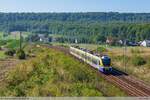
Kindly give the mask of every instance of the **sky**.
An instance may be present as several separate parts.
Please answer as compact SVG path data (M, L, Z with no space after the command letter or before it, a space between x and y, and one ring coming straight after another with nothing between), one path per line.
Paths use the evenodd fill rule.
M150 0L0 0L0 12L125 12L146 13L150 13Z

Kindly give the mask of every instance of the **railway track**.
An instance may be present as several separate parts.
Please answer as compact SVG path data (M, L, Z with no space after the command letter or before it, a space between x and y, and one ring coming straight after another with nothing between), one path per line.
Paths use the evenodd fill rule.
M119 74L117 77L116 75L117 78L122 80L129 84L133 85L131 86L137 86L134 88L137 88L142 91L143 91L148 94L149 94L150 97L150 86L146 83L145 82L134 77L129 75L120 75L122 73L119 71L115 70L112 72L116 72L114 73ZM112 73L112 75L113 75L113 74Z
M148 97L146 96L150 96L150 94L146 92L141 90L142 89L137 88L137 86L127 82L122 79L112 75L107 75L109 76L105 76L106 79L113 83L114 83L122 89L126 91L127 92L129 96L143 96L141 97L145 96Z
M98 75L102 76L103 77L108 81L118 86L123 90L130 96L141 97L149 97L150 95L150 85L140 80L135 78L135 77L128 75L126 73L118 71L119 70L114 69L112 73L108 75L102 73L98 71L96 71ZM70 49L62 47L56 46L47 46L50 48L54 48L52 49L58 50L70 55L69 50ZM95 70L92 66L91 68ZM75 58L74 55L73 57Z

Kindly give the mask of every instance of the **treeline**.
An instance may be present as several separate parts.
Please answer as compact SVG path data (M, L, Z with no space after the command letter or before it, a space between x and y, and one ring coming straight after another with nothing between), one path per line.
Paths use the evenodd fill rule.
M134 41L139 41L145 39L149 39L150 35L150 23L149 25L150 19L150 13L121 13L113 12L107 13L97 12L89 13L91 12L87 13L0 13L0 31L7 33L14 31L26 31L34 33L35 33L58 34L62 36L61 41L63 42L69 39L69 40L73 41L74 39L78 39L78 41L83 42L87 42L91 43L98 42L103 42L105 41L107 37L112 37L120 39L126 39L124 38Z
M107 13L101 12L90 12L86 13L0 13L0 19L1 23L4 23L8 21L12 22L16 21L14 22L23 21L76 21L74 22L80 21L78 22L83 21L83 22L86 21L92 21L96 22L94 21L103 22L133 22L131 23L140 22L150 22L150 13L125 13L111 12Z

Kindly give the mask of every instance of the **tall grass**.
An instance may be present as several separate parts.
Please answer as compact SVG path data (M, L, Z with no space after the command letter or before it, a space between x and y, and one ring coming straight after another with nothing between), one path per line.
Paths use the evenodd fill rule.
M7 57L4 52L5 51L0 51L0 60L5 59Z
M139 78L142 80L143 80L150 83L150 66L149 68L150 62L150 51L149 53L150 49L149 48L137 47L130 47L132 48L127 48L126 53L124 56L124 51L121 49L123 48L113 49L112 50L107 52L107 53L111 54L112 64L113 62L113 67L115 67L122 70L122 71L126 71L126 72Z
M87 66L77 60L76 60L68 55L66 55L63 53L55 50L44 48L34 48L36 52L37 56L36 57L26 61L23 63L19 65L12 71L7 75L6 79L3 84L5 85L1 86L0 87L0 96L105 96L125 96L125 93L115 86L107 82L102 78L96 74L96 72L92 70ZM34 51L33 49L32 52Z

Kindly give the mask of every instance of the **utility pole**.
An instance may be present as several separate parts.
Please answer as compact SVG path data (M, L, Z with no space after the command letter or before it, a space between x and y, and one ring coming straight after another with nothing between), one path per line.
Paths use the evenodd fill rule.
M96 39L96 49L97 47L96 51L98 55L98 49L99 43Z
M124 69L126 73L126 56L127 46L126 43L127 45L126 41L127 42L125 38L124 43Z
M20 32L20 51L22 48L22 32Z

